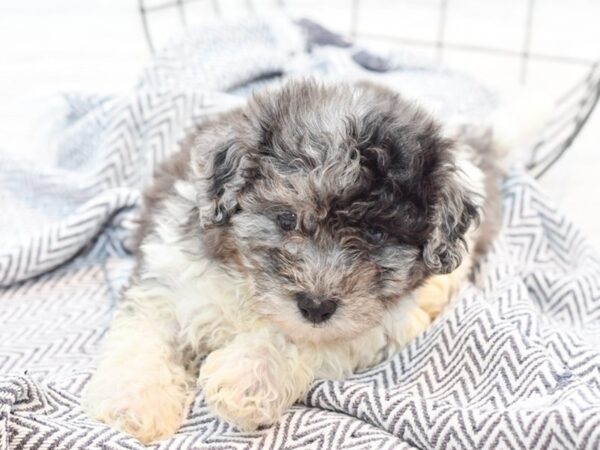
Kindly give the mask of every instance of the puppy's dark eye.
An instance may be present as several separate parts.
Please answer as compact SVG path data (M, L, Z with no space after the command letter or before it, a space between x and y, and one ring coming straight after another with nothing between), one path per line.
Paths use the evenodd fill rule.
M279 225L282 230L287 231L293 231L296 227L297 217L295 213L287 211L289 212L284 212L278 215L277 219Z
M369 243L374 244L379 244L385 241L387 237L386 233L381 229L377 227L368 227L365 233L365 238Z

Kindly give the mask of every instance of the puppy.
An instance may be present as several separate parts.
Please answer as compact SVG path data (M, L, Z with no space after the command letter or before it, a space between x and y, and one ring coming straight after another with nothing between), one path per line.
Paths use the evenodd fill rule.
M147 443L174 434L184 418L191 390L197 385L215 414L244 431L272 424L306 392L314 378L340 378L371 367L389 358L427 327L469 272L477 248L491 235L490 216L495 175L469 145L444 137L439 125L420 109L388 89L368 83L327 84L305 79L253 95L246 106L221 116L192 133L185 147L166 164L147 196L141 226L136 269L104 343L98 367L84 394L84 406L90 415Z

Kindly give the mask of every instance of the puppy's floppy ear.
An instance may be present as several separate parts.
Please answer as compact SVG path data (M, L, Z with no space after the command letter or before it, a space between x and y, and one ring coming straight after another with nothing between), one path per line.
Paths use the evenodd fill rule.
M202 211L202 221L204 225L225 225L233 215L239 210L239 195L247 183L247 175L252 170L247 151L235 136L230 135L214 144L205 163L205 174L206 190L208 197L208 204Z
M423 250L423 258L426 265L434 274L446 274L455 270L460 264L468 246L465 236L471 225L479 222L482 196L473 185L467 174L471 170L463 170L463 165L471 163L464 162L456 167L452 165L444 169L444 175L440 174L443 180L434 205L433 216L434 229Z

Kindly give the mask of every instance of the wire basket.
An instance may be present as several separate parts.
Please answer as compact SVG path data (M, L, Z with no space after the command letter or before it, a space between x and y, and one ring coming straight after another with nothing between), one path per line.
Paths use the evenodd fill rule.
M533 51L531 47L532 36L537 8L535 0L523 0L526 4L526 13L522 24L524 37L521 47L510 50L475 44L456 43L448 40L446 30L448 23L449 12L453 5L453 0L436 0L437 16L435 35L434 39L426 40L381 33L364 32L360 27L361 17L367 7L366 0L347 0L347 22L346 35L350 38L363 38L386 41L413 46L429 47L434 49L437 58L441 63L447 50L458 50L477 53L499 54L519 59L519 76L521 83L526 81L531 61L540 60L589 67L587 75L559 98L551 118L542 131L538 140L531 149L526 167L534 177L540 178L557 163L570 147L588 121L598 102L600 95L600 63L591 59L561 54L550 54ZM151 0L139 0L139 10L146 41L151 52L156 49L157 35L161 32L165 36L180 28L185 28L197 19L224 18L237 17L275 10L291 16L290 0L168 0L161 3ZM153 23L153 17L171 15L170 28L166 33Z

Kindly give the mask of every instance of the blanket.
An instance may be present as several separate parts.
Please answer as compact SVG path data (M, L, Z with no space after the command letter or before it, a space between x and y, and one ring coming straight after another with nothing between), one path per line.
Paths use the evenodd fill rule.
M0 435L0 449L143 449L136 439L89 418L79 405L80 396L93 371L96 353L132 267L130 242L142 189L150 183L156 166L175 151L189 127L241 103L253 89L304 74L332 78L370 78L390 85L426 104L443 117L480 118L494 109L495 96L472 80L404 54L383 55L371 53L335 37L311 23L292 24L281 18L260 19L196 28L178 37L152 60L129 95L65 94L59 136L42 158L10 158L0 152ZM526 172L513 170L503 185L504 224L489 253L475 270L473 279L429 328L390 361L344 380L316 380L306 395L273 426L243 434L210 413L199 391L181 428L175 436L150 446L155 449L310 448L392 449L498 449L600 449L600 260L576 226L558 211Z

